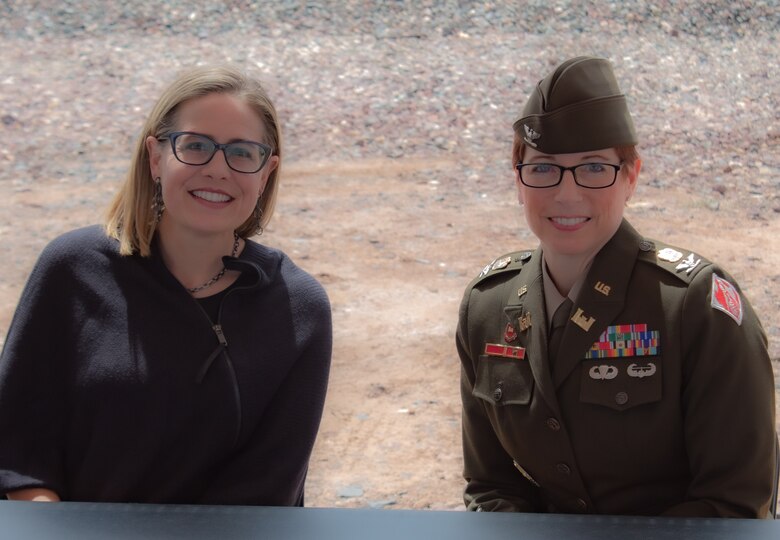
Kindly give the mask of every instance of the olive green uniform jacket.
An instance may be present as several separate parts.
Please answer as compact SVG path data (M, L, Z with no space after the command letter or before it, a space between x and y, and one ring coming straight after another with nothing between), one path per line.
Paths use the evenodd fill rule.
M688 251L677 252L642 238L625 220L613 237L595 257L566 325L555 366L548 362L548 338L542 280L542 249L499 259L470 284L462 301L456 339L462 367L464 474L467 483L464 498L469 510L654 515L766 517L775 473L774 384L766 337L758 319L736 284L732 290L741 297L741 322L735 304L731 314L712 306L713 276L735 283L731 277L715 265ZM634 355L585 359L592 347L618 348L615 331L634 331Z

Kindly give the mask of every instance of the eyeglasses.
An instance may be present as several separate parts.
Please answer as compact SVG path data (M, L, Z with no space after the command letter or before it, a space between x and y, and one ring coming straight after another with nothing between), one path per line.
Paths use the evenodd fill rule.
M241 173L255 173L262 169L272 152L272 148L268 145L256 142L243 140L224 144L219 144L208 136L191 132L174 132L166 136L158 137L159 141L169 140L175 157L179 161L184 164L197 166L209 163L218 150L222 150L227 164L231 169Z
M515 166L519 172L521 182L525 185L532 188L549 188L558 185L562 180L565 171L571 171L575 182L579 186L590 189L601 189L609 187L615 183L617 174L623 165L622 161L619 165L604 163L586 163L571 167L565 167L550 163L519 163Z

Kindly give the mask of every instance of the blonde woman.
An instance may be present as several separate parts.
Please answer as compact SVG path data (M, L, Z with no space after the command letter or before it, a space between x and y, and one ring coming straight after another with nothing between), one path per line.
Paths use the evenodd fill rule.
M270 220L277 192L282 152L280 130L275 109L261 85L235 69L222 66L192 70L179 77L163 93L151 113L139 138L126 182L111 205L106 225L74 230L53 241L41 255L24 290L0 359L0 491L10 499L271 505L302 505L304 480L325 397L331 352L331 314L324 288L283 253L251 240Z

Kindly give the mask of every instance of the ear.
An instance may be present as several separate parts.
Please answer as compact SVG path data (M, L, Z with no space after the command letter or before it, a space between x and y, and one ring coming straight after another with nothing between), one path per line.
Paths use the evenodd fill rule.
M162 156L162 150L158 140L152 136L148 136L145 141L147 152L149 156L149 163L153 179L160 176L160 163Z
M641 159L636 159L632 167L626 167L626 177L628 182L627 189L626 203L630 200L634 193L636 189L638 177L640 172L642 163Z
M515 182L518 194L518 201L521 206L524 204L524 200L523 195L524 191L524 187L520 179L519 170L516 168L514 168Z
M258 197L262 196L270 176L273 172L278 167L280 160L279 156L274 155L269 158L267 162L264 166L261 172L262 175L259 190Z

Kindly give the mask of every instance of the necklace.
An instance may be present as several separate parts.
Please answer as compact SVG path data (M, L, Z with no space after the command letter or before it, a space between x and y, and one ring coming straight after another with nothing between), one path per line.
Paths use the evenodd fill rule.
M209 287L215 283L223 276L226 271L226 267L223 265L222 269L210 279L201 285L193 288L187 288L188 292L193 294L202 290ZM239 242L239 235L234 232L234 242L231 256L235 258L238 252Z

